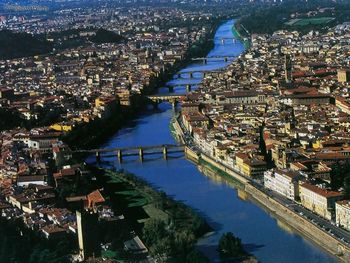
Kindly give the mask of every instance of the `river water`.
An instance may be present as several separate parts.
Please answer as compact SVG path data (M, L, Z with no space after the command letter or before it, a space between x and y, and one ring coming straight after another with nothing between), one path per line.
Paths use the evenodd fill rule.
M104 161L110 161L108 165L104 163L105 167L118 169L122 168L137 175L174 198L182 201L195 209L206 218L216 232L203 238L198 243L198 248L203 252L214 262L219 262L219 256L216 250L219 239L222 233L230 231L241 238L246 249L262 262L290 263L315 262L319 263L326 262L336 262L336 260L314 244L295 233L287 226L270 216L268 212L251 201L238 196L238 191L230 184L220 177L206 176L200 172L196 166L187 160L181 155L177 154L165 161L161 155L149 157L147 155L142 163L137 157L126 158L121 165L116 158L103 158ZM157 110L149 109L114 135L102 146L107 148L116 147L147 145L172 144L176 143L170 132L170 122L175 112L168 103L161 103ZM222 37L233 37L232 28L234 21L230 20L222 24L218 29L215 36L215 46L208 56L236 56L244 52L244 45L238 41L234 44L232 40L226 40L224 44L220 43ZM182 71L209 69L213 70L225 67L228 63L215 61L204 64L192 64ZM185 87L176 87L174 93L185 93ZM183 79L174 78L170 83L183 83ZM168 93L168 89L160 89L159 93ZM94 162L94 157L90 156L86 162ZM191 80L194 84L197 80Z

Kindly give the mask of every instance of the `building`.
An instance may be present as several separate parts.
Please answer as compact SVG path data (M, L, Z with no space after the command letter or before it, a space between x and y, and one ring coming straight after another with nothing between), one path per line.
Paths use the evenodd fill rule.
M284 104L292 106L293 105L318 105L329 104L331 100L331 99L330 95L326 94L317 93L315 94L294 94L280 97L280 101Z
M81 212L77 211L76 213L77 221L78 237L79 249L79 253L82 259L86 260L90 258L99 257L101 254L101 252L98 225L98 213L91 211L85 211L85 210Z
M235 157L236 165L236 169L246 176L253 177L258 177L263 175L266 170L266 162L255 158L251 158L248 154L242 153L238 152L240 153L236 153Z
M265 187L282 195L292 200L294 200L299 197L299 186L298 182L299 180L302 176L299 172L291 171L286 169L282 170L276 169L278 170L273 170L265 171L264 176L264 183Z
M299 184L299 192L301 203L304 207L314 212L324 218L328 220L332 220L334 216L335 202L341 200L343 196L343 194L339 192L332 191L324 189L306 182Z
M336 218L336 222L337 226L340 226L346 229L346 230L350 231L350 201L348 200L344 200L336 202L335 206Z
M348 82L350 79L350 70L348 69L339 69L337 72L337 74L338 82L343 83Z

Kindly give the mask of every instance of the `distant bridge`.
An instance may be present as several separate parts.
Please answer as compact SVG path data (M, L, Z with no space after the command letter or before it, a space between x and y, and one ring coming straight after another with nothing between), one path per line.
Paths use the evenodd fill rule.
M117 157L120 163L123 161L123 157L130 156L139 156L140 160L142 161L145 155L162 154L164 159L167 159L169 153L184 152L185 145L181 144L180 145L172 144L161 144L163 145L143 146L136 146L117 148L92 149L84 150L75 150L71 152L76 153L95 153L96 158L96 162L101 162L102 157Z
M227 62L232 60L237 57L233 56L212 56L210 57L206 57L192 58L192 61L201 61L205 64L206 64L210 61L222 61Z
M173 92L174 90L174 88L183 87L185 87L187 92L190 92L191 91L193 86L198 86L201 84L199 83L186 83L180 84L182 83L178 83L174 84L167 84L166 86L169 90L169 92Z
M221 37L220 40L222 45L226 44L225 43L225 41L232 41L232 42L234 45L237 41L237 39L233 37Z
M150 95L146 97L152 102L152 103L155 108L159 105L158 104L165 101L171 103L174 109L177 103L185 98L185 94L168 94L166 95Z
M195 79L194 74L197 73L201 73L204 78L208 73L223 73L223 71L217 70L204 69L202 70L196 70L180 71L175 74L175 78L177 75L177 78L190 79ZM201 59L200 57L199 59Z

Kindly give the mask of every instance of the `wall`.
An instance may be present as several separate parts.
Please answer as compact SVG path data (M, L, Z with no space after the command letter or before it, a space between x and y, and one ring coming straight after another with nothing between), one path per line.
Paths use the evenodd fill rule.
M330 253L336 256L340 261L345 262L350 262L350 248L342 244L332 236L320 229L316 226L298 214L292 211L285 207L256 188L250 184L246 184L245 191L254 199L267 208L278 218L282 219L286 222L296 230L305 236L310 238L314 242Z

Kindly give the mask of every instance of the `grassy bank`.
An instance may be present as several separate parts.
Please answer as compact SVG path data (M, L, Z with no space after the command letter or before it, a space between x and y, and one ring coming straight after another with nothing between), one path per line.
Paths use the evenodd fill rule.
M151 253L155 257L161 255L171 258L177 262L187 262L187 258L196 254L194 246L197 239L212 230L205 220L200 217L194 210L181 202L175 200L164 193L155 189L145 181L132 174L121 171L115 172L108 170L95 167L91 167L91 169L98 179L98 184L104 187L104 194L108 196L115 211L123 214L130 225L136 232L146 243Z
M245 48L248 49L250 48L250 41L247 39L249 39L244 30L237 21L233 26L232 28L232 32L234 36L234 37L238 38L244 45Z

